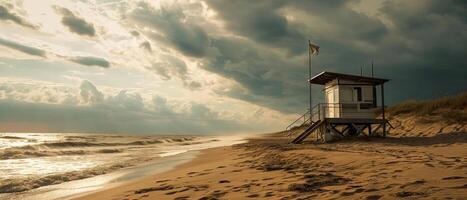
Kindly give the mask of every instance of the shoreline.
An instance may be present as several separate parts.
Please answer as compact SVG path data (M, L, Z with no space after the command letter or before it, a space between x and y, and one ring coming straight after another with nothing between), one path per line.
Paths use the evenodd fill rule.
M104 191L116 188L122 187L136 183L148 178L154 176L175 170L180 166L191 162L199 157L202 151L207 150L206 149L202 150L194 150L175 155L164 157L159 160L154 161L140 165L134 167L141 168L149 168L145 170L153 170L150 172L146 172L144 176L142 176L135 178L131 178L132 176L136 176L132 173L142 173L139 171L135 172L126 174L120 177L118 177L104 185L100 188L95 190L79 193L71 195L64 197L64 199L76 199ZM124 180L128 177L130 177L130 180ZM166 164L166 162L173 162L170 164ZM132 171L132 169L122 169L124 170L128 170ZM219 148L218 146L213 148Z
M115 187L143 179L152 175L172 170L177 166L195 159L199 152L198 150L194 150L178 154L157 159L126 168L124 168L108 173L87 178L70 181L58 184L49 185L18 193L8 193L0 194L0 200L1 198L16 200L16 199L35 200L62 199L70 199Z
M103 188L99 190L74 196L66 199L80 200L83 199L109 199L117 197L126 196L125 192L129 191L142 190L137 188L139 188L151 185L154 181L162 183L171 178L176 177L175 179L178 179L184 175L206 167L218 164L220 166L224 166L226 160L225 157L220 158L215 156L222 154L228 153L232 150L232 146L225 146L221 147L216 147L200 150L198 151L199 153L189 161L181 164L177 165L172 169L157 173L135 180L123 183L116 186L111 187Z
M138 149L139 154L135 153L131 154L131 150L125 151L130 153L120 154L125 158L132 158L127 155L136 155L147 154L140 158L153 158L137 163L115 160L117 164L126 165L130 166L113 170L86 178L71 179L71 180L58 183L54 183L51 178L45 177L43 182L39 182L38 184L44 183L44 185L37 187L31 184L34 188L23 191L11 193L0 193L0 199L29 199L34 200L57 199L69 199L114 187L159 173L167 171L172 169L183 163L193 160L201 150L208 148L227 146L246 142L245 136L239 135L225 135L223 136L208 136L194 141L164 144L146 145L142 145L133 147ZM61 177L68 178L65 173L56 175L49 175L53 178L62 180ZM139 141L148 140L152 140L152 138L135 138ZM5 185L5 187L21 187L14 184ZM106 156L109 161L109 158L106 153L99 156ZM96 164L96 168L103 167ZM34 179L28 182L37 181ZM77 171L75 174L80 175Z
M407 197L420 199L443 198L461 199L467 195L467 134L463 133L426 138L385 138L359 139L328 144L307 143L302 145L290 145L287 138L271 137L251 139L246 143L232 146L203 149L196 158L173 169L112 188L98 191L80 196L72 199L123 199L127 200L162 199L305 199L394 199Z

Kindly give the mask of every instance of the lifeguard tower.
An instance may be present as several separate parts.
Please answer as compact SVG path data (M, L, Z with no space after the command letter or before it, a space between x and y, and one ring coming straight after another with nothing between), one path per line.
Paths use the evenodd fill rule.
M294 143L299 143L303 141L312 133L316 133L316 140L326 142L340 137L353 136L357 136L363 134L370 136L376 135L385 136L387 131L386 126L388 122L385 117L384 96L384 83L388 81L387 79L329 72L324 71L308 80L310 84L324 85L323 91L325 99L325 103L319 103L286 128L286 132L299 122L303 122L301 125L306 127L302 133L291 142ZM376 86L380 86L381 104L378 107L377 92Z

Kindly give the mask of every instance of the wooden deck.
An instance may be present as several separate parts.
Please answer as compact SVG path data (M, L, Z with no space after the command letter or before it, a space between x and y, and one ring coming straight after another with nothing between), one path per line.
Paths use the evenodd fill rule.
M380 124L386 121L387 120L382 119L366 118L325 118L324 122L325 121L329 123L336 124L347 124L351 123L356 124Z
M329 134L343 138L353 136L365 135L366 136L386 136L386 124L391 124L385 119L363 118L324 118L323 120L319 120L310 124L299 136L295 138L292 142L296 144L303 141L310 135L314 132L316 133L316 140L319 141L326 142L329 140L324 136Z

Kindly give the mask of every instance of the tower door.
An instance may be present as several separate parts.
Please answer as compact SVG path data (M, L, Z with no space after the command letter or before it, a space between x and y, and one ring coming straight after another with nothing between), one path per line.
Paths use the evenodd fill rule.
M332 118L337 117L338 111L338 95L337 91L338 92L337 88L331 88L326 91L326 103L328 103L324 106L326 106L324 110L325 110L325 117L327 117Z

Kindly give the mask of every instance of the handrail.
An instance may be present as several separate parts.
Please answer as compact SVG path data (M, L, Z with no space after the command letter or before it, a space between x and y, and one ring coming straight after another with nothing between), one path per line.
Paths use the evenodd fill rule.
M309 109L307 112L302 115L293 122L287 126L285 130L288 131L290 127L303 118L309 113L310 113ZM305 124L305 121L309 121L308 120L304 120L304 122Z
M310 121L312 121L312 117L314 113L312 111L311 114L309 109L307 112L306 112L298 118L293 122L287 126L285 130L287 131L291 129L288 128L291 128L295 123L299 121L303 118L303 122L304 121L301 125L302 125ZM311 111L315 110L319 105L320 104L316 104L316 105L312 107ZM307 119L305 118L308 113L311 116Z

